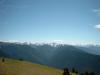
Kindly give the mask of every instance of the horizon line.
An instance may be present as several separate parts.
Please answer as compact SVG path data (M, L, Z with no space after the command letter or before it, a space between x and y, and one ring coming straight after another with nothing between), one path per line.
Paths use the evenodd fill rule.
M75 45L100 45L100 43L99 42L89 41L90 42L84 41L66 41L60 40L56 40L42 41L24 41L10 40L0 40L0 42L4 42L17 43L21 43L34 44L52 44L50 43L58 44L62 44Z

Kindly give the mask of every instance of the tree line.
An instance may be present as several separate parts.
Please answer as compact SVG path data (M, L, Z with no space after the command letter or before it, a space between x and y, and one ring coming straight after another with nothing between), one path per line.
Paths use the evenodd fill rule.
M78 70L77 70L74 68L72 68L71 73L68 68L64 68L63 73L62 75L72 75L72 73L79 75L95 75L94 72L89 72L87 71L83 73L79 73Z

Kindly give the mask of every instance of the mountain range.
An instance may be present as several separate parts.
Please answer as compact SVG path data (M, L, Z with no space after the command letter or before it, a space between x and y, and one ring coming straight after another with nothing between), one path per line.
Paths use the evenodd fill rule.
M57 68L62 69L66 67L68 67L70 69L74 67L75 68L80 72L88 71L92 71L95 72L96 75L100 75L100 46L98 45L91 45L79 46L75 45L61 44L56 44L58 45L54 44L53 45L49 44L28 44L16 43L4 42L0 42L0 57L4 57L17 59L21 60L20 59L28 61L35 63L41 64Z

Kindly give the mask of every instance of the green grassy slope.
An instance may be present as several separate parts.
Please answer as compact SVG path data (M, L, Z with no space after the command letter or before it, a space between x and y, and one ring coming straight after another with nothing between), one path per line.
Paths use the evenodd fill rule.
M10 59L5 58L5 60L3 63L1 58L0 57L0 75L62 75L62 71L57 69L52 68L42 65L37 64L33 64L29 62L23 61L21 61Z

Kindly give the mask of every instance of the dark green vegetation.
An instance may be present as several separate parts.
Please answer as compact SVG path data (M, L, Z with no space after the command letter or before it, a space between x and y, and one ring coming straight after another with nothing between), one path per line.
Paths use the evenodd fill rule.
M5 57L17 59L21 61L23 60L28 61L30 61L34 63L43 64L49 66L51 66L57 68L62 69L67 66L70 69L74 68L73 67L77 68L79 74L83 72L89 71L88 72L88 73L93 72L97 75L100 75L100 56L98 55L92 54L83 50L78 47L73 46L69 45L61 45L53 46L46 44L40 45L32 44L26 45L28 44L22 44L12 43L8 43L0 42L0 55L1 57Z
M72 72L70 72L68 68L64 68L63 75L95 75L94 72L89 72L87 71L83 73L78 73L78 71L74 68L72 68Z
M63 74L64 75L70 75L70 73L68 69L66 68L65 67Z

